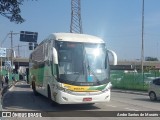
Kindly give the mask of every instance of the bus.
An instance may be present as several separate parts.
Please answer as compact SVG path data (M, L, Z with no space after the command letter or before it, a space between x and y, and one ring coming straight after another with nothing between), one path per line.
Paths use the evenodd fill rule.
M111 87L110 76L110 68L108 55L109 51L113 56L113 64L116 64L117 60L117 57L114 51L108 50L105 43L101 38L94 36L85 34L67 33L53 33L40 43L30 55L29 62L29 81L33 90L35 94L39 93L47 97L53 102L60 104L78 104L89 103L93 104L99 102L105 102L110 101L110 91Z

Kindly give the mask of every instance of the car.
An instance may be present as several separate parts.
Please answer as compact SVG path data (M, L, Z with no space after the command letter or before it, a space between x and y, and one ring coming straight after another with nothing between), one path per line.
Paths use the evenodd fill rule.
M155 78L157 79L154 79L150 82L148 91L149 95L151 101L154 101L160 99L160 78Z

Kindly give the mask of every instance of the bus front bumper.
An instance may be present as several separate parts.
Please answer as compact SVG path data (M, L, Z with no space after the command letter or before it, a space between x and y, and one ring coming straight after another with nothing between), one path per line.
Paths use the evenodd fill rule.
M60 91L57 93L55 102L59 103L60 104L79 104L92 103L107 102L111 101L110 100L110 89L107 90L109 91L102 92L98 94L93 94L91 93L90 95L90 92L84 92L85 94L86 95L82 94L84 95L79 95L78 93L73 95L73 94L68 93L66 92Z

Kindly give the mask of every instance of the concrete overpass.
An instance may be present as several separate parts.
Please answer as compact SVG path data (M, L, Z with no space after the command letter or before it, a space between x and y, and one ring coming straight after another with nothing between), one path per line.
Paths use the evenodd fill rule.
M29 66L29 59L27 58L13 58L13 63L16 67L16 65L19 66L27 66L25 67ZM4 67L5 65L4 66L6 59L4 58L1 60L3 61L2 64ZM10 62L10 59L9 60Z
M141 61L129 61L126 60L122 61L118 61L117 65L115 66L111 65L111 69L125 69L123 70L128 69L136 69L140 70L141 68ZM143 64L144 68L149 67L152 69L156 69L154 68L159 69L160 69L160 61L144 61Z
M112 66L111 64L111 69L136 69L134 68L139 69L141 69L141 61L132 61L124 60L122 61L118 61L117 65L116 66ZM13 64L16 66L27 66L25 67L29 66L29 59L27 58L13 58ZM144 68L147 67L153 67L159 69L160 67L160 61L144 61L143 64L144 64Z
M19 66L29 66L29 59L27 58L13 58L13 64Z

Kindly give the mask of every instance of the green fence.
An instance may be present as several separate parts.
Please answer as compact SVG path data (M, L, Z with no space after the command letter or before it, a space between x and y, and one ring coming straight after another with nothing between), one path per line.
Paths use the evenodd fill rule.
M19 79L19 74L14 74L10 72L9 72L6 70L2 70L1 72L0 70L0 75L6 76L4 75L8 74L9 78L9 85L12 84L12 76L14 76L16 81L20 80Z
M111 81L114 89L115 88L124 89L139 90L148 90L149 82L153 79L160 76L160 72L157 70L153 70L146 72L145 72L142 74L141 72L133 71L117 70L112 70L111 73L110 78L111 76Z

